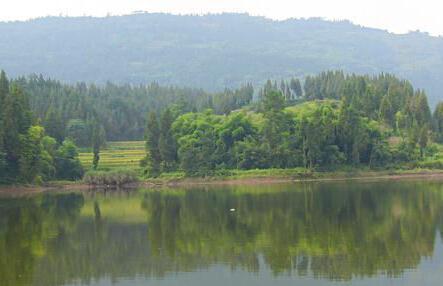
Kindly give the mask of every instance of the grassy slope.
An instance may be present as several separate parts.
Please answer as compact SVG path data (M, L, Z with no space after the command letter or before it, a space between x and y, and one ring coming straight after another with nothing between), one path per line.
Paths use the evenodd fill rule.
M142 141L123 141L119 142L108 142L106 147L100 152L99 170L108 170L125 168L138 169L140 160L145 156L145 143ZM80 152L79 157L82 164L87 171L92 165L93 155L91 149L81 149Z

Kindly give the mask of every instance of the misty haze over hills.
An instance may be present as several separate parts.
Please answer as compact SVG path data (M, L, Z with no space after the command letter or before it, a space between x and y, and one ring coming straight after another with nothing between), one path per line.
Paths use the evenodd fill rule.
M5 69L10 76L17 76L38 73L68 82L83 81L101 83L108 81L120 83L145 83L156 81L160 83L203 88L210 90L220 90L226 87L237 87L247 82L259 85L269 78L279 79L316 73L328 69L342 69L348 72L375 74L382 72L389 72L412 81L415 86L426 90L433 104L443 98L443 39L416 32L403 35L392 34L382 30L361 27L348 22L331 22L318 19L275 21L261 17L255 17L244 14L232 14L197 16L180 16L164 14L135 14L126 16L115 16L103 18L82 17L74 18L51 17L22 22L0 23L0 68Z

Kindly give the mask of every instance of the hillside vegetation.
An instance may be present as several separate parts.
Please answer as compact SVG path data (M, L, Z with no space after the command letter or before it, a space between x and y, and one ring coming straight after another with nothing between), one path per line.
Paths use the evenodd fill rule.
M408 82L389 75L382 74L374 77L353 75L346 75L341 72L326 72L306 79L303 95L297 98L297 81L276 83L269 81L259 92L259 102L226 114L216 114L210 109L200 112L186 113L177 117L168 109L160 113L150 112L147 122L146 135L147 156L143 162L146 175L153 177L173 171L182 170L188 176L210 176L229 173L233 170L276 169L295 169L331 171L346 168L395 169L410 169L420 167L441 168L439 143L443 142L443 104L439 104L432 116L426 95L422 90L416 89Z
M284 174L281 169L292 169L301 174L313 171L334 171L352 168L381 170L425 168L443 169L441 146L443 139L443 103L439 103L431 113L426 93L409 82L388 74L374 76L347 74L342 71L327 71L305 79L303 87L298 77L280 81L268 80L264 86L255 91L251 85L218 93L199 92L189 99L183 96L194 90L160 86L156 84L146 86L121 86L109 84L105 87L80 84L73 86L37 77L9 80L3 71L0 75L0 183L37 183L57 179L80 179L85 170L93 169L84 178L93 184L122 185L135 180L140 169L146 177L171 176L213 176L235 174L242 177L244 170L271 170L270 174ZM133 124L141 129L134 134L145 138L147 142L106 142L107 138L126 137ZM82 147L80 155L76 146Z
M177 16L165 14L137 14L102 18L82 17L73 18L59 17L42 18L25 22L0 23L0 64L13 77L37 72L70 83L81 81L100 83L149 83L155 81L162 85L173 85L195 87L213 91L221 91L225 88L236 88L249 82L257 86L262 84L269 78L275 79L306 76L330 69L339 69L349 72L373 74L388 72L409 80L418 88L426 88L430 96L430 102L433 106L443 95L443 39L416 32L403 35L395 35L382 30L361 27L345 21L331 22L318 19L275 21L261 17L254 17L243 14L231 14L196 16Z

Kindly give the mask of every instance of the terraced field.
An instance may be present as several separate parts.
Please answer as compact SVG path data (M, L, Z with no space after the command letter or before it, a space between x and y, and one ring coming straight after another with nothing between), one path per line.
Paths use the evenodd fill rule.
M108 142L106 148L103 148L100 153L99 169L104 170L114 169L119 168L138 168L140 160L145 156L145 141L121 141L119 142ZM93 156L92 151L89 147L88 149L81 149L79 156L81 163L87 171L92 166L92 162Z

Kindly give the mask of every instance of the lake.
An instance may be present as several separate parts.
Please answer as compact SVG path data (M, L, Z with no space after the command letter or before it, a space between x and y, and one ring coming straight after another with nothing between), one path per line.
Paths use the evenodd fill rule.
M439 285L443 279L443 182L426 180L407 180L408 181L302 183L253 186L227 186L103 192L84 191L52 192L34 194L0 193L0 286L40 285L44 286L59 285L188 285L192 286L263 285Z

